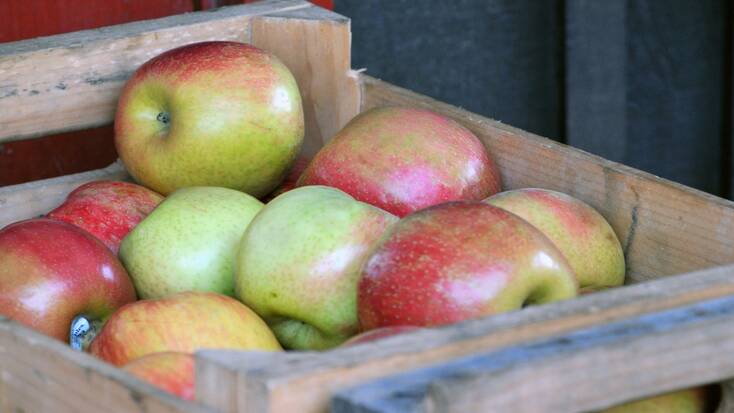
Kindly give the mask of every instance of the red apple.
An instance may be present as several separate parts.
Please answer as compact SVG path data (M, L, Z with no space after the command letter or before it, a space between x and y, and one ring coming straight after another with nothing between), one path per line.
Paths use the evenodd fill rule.
M163 200L162 196L144 187L132 183L117 181L96 181L87 183L77 188L69 194L65 202L47 215L50 218L70 223L87 231L102 241L113 253L117 255L122 239Z
M147 355L136 359L124 365L122 368L129 373L163 390L174 394L186 400L194 400L195 394L194 358L191 354L175 352L162 352Z
M132 283L120 262L101 242L85 231L65 222L42 218L28 220L9 225L0 231L0 314L62 341L68 341L71 321L78 315L83 314L94 320L104 319L118 308L137 299Z
M384 107L370 110L359 115L349 122L326 146L319 151L301 176L298 185L323 185L335 187L348 193L358 200L372 204L401 217L420 209L452 200L479 200L500 191L500 173L479 139L467 129L450 119L428 110L396 107Z
M581 201L563 193L539 188L526 188L499 193L485 200L489 204L504 209L521 217L545 234L563 254L576 274L582 292L590 292L623 285L625 276L625 262L623 250L615 233L607 221L593 208Z
M367 331L357 335L344 342L340 347L346 347L369 342L377 341L388 337L422 329L420 327L412 326L391 326L389 327L383 327Z
M134 359L153 353L173 351L177 352L192 353L201 348L224 349L246 349L266 351L281 350L280 345L271 331L260 317L239 301L221 294L204 292L185 292L159 299L138 301L124 306L111 316L89 347L90 353L118 366L123 365Z
M358 311L362 330L398 325L435 326L495 314L521 308L525 305L551 302L576 296L578 288L575 275L560 252L542 233L516 215L480 202L464 202L442 204L409 215L390 228L364 265L358 289Z
M216 41L191 44L168 51L143 64L128 81L121 93L115 119L115 144L121 159L135 180L164 195L182 187L201 186L217 186L240 190L259 198L273 190L283 178L301 148L304 132L304 120L301 98L296 81L286 66L270 53L245 43Z

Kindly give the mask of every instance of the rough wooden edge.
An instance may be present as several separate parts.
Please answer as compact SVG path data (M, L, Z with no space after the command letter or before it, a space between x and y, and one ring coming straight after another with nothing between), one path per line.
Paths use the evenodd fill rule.
M482 411L522 413L567 413L594 411L637 399L714 382L734 376L734 360L729 356L734 349L734 295L578 331L534 342L454 360L444 364L404 373L341 392L335 398L332 411L340 413L381 413L403 411L454 412Z
M288 412L296 410L306 412L326 412L330 395L343 388L410 369L438 363L457 357L482 351L490 351L600 324L734 294L734 265L731 265L614 289L558 303L528 308L514 312L430 330L408 333L376 342L325 352L313 357L274 359L267 367L253 370L243 366L220 364L222 368L237 370L239 375L238 390L261 389L258 393L249 392L249 399L253 406L266 406L268 412Z
M295 76L302 96L306 123L306 135L302 151L305 156L311 157L340 129L359 112L361 99L358 79L351 69L351 41L350 20L344 16L316 7L311 7L259 16L252 19L251 26L252 44L272 52L281 59Z
M143 413L215 413L211 409L179 399L129 375L123 371L86 354L72 350L69 346L24 327L4 318L0 317L0 397L0 412L31 412L52 411L62 413L69 413L81 411Z
M267 0L258 3L223 8L212 11L191 13L24 41L0 44L0 142L35 137L54 132L75 130L107 124L113 120L118 95L125 82L138 66L161 52L189 43L210 40L250 41L249 21L252 16L314 7L304 0Z
M455 119L474 132L486 144L500 168L505 189L535 186L562 191L586 201L602 213L611 224L623 245L628 265L628 278L632 283L662 276L684 273L700 269L734 262L734 203L687 187L506 125L367 76L362 74L362 110L385 105L404 105L431 109Z
M45 214L62 203L70 191L84 183L97 180L128 180L129 176L120 163L116 162L106 168L102 169L16 185L0 187L0 228L17 221Z

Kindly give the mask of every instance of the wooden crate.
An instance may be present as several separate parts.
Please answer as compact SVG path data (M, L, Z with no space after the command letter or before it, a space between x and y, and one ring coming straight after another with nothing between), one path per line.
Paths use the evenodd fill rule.
M202 406L177 400L102 362L6 320L0 320L0 411L196 412L200 411L295 412L325 412L334 393L349 406L350 387L409 370L438 364L473 354L488 354L574 332L727 297L734 293L734 207L733 203L600 158L391 85L350 69L350 20L300 0L270 0L264 2L0 45L0 142L27 139L53 132L81 129L111 123L120 88L138 65L166 49L201 40L235 40L249 42L272 51L292 69L302 91L307 125L305 152L312 154L356 113L380 105L407 105L429 108L452 117L478 134L500 167L505 188L543 187L568 193L593 205L608 219L622 242L628 265L628 281L632 285L571 300L435 329L402 335L374 343L326 352L263 353L201 350L196 357L197 399ZM97 179L128 179L119 164L101 170L8 187L0 188L0 225L49 212L78 184ZM734 372L723 368L714 376L696 371L688 382L667 383L668 388L734 376ZM651 394L665 386L645 385L634 394ZM726 353L711 353L711 357L725 357ZM620 401L610 396L604 403Z

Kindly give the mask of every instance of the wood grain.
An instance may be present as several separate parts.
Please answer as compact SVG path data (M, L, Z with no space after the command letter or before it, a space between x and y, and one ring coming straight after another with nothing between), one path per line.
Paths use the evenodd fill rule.
M345 17L317 7L312 7L259 16L252 20L252 44L272 52L282 60L294 75L297 80L303 101L306 124L306 135L302 152L310 158L340 129L360 111L360 91L357 74L351 71L351 61L350 48L351 42L350 21Z
M223 40L246 41L250 40L249 21L252 16L296 9L313 7L310 3L300 0L268 0L248 5L228 7L209 12L192 13L24 41L0 44L0 142L34 137L53 132L67 131L99 126L112 122L119 92L127 79L139 65L161 52L190 43L209 40Z
M83 353L72 350L68 345L33 331L0 317L0 402L0 411L33 413L47 412L70 413L89 411L104 413L214 413L214 411L180 399L153 387L104 362Z
M408 333L376 342L322 353L315 357L305 357L297 359L277 359L270 362L266 368L252 368L218 362L222 369L238 370L238 392L247 392L249 399L248 404L262 409L245 411L282 412L322 412L327 410L329 399L334 392L360 383L413 368L434 364L469 354L503 348L603 323L616 321L631 317L734 294L734 265L693 272L689 274L622 287L553 304L527 308L523 310L435 329Z
M428 108L452 117L473 131L485 144L500 167L505 188L540 187L565 192L588 203L601 212L613 227L623 245L626 257L629 282L636 282L734 262L734 203L593 155L503 124L363 75L363 109L387 105L404 105Z
M729 356L734 349L734 295L599 326L512 347L462 358L440 365L397 375L337 394L332 411L337 413L436 412L477 412L482 411L522 413L571 413L593 411L637 399L717 381L734 376L734 360Z

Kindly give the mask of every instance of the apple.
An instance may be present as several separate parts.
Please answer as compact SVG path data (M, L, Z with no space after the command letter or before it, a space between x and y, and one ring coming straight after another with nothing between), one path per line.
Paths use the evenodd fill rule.
M442 325L518 309L526 305L547 303L576 296L578 288L575 276L562 254L542 233L516 215L481 202L467 201L454 201L419 211L404 218L388 230L364 265L358 288L358 303L359 319L363 330L400 325L429 326Z
M357 201L340 190L322 186L308 186L286 192L268 203L252 222L242 238L236 266L235 287L236 295L240 300L262 316L286 348L305 350L310 349L319 350L336 346L358 332L358 323L356 309L356 287L361 267L371 248L388 226L398 220L393 215L368 204Z
M303 156L298 156L285 178L278 187L264 198L262 200L266 203L283 193L293 189L297 186L297 182L303 172L310 162L310 158Z
M230 295L234 294L234 262L240 239L252 219L263 207L262 203L246 193L226 188L214 187L191 187L178 190L169 196L123 240L119 254L121 260L129 272L140 298L159 298L182 291L210 291Z
M114 254L118 253L120 243L125 236L163 200L162 196L142 186L127 182L115 181L95 181L81 185L70 193L64 203L47 214L48 218L64 221L82 228L102 241Z
M401 217L417 210L452 200L480 200L500 191L500 174L480 140L468 130L451 119L425 109L397 107L386 107L368 110L354 118L330 141L317 153L298 181L298 185L324 185L338 188L348 193L358 200L372 204Z
M423 328L412 326L392 326L388 327L384 327L371 330L361 333L344 342L340 347L347 347L359 344L381 340L381 339L408 332L420 330Z
M117 366L121 366L135 359L149 354L169 351L193 354L196 350L205 348L216 349L233 349L271 351L281 350L278 341L262 319L250 309L235 299L221 294L206 292L184 292L164 298L138 301L124 306L114 313L91 343L89 350L91 354Z
M68 342L72 320L82 314L92 321L104 320L116 309L137 299L133 285L121 263L105 245L84 230L65 222L43 218L37 218L14 223L0 230L0 314L56 339Z
M700 387L672 392L657 396L628 403L604 410L600 413L686 413L702 413L709 412L711 408L706 388Z
M157 387L162 390L169 392L183 399L193 401L195 398L195 383L194 358L191 354L175 352L162 352L147 355L136 359L122 366L123 370Z
M576 274L582 292L590 292L622 285L625 277L625 260L623 250L614 231L606 220L594 208L575 198L559 192L536 188L525 188L500 193L486 199L487 203L514 213L527 221L546 235L563 254Z
M304 119L301 99L296 81L286 66L271 53L244 43L214 41L191 44L168 51L143 64L126 83L119 98L115 121L115 145L122 161L135 180L164 195L183 187L196 186L220 186L244 191L258 198L272 191L282 179L300 149L304 134Z

